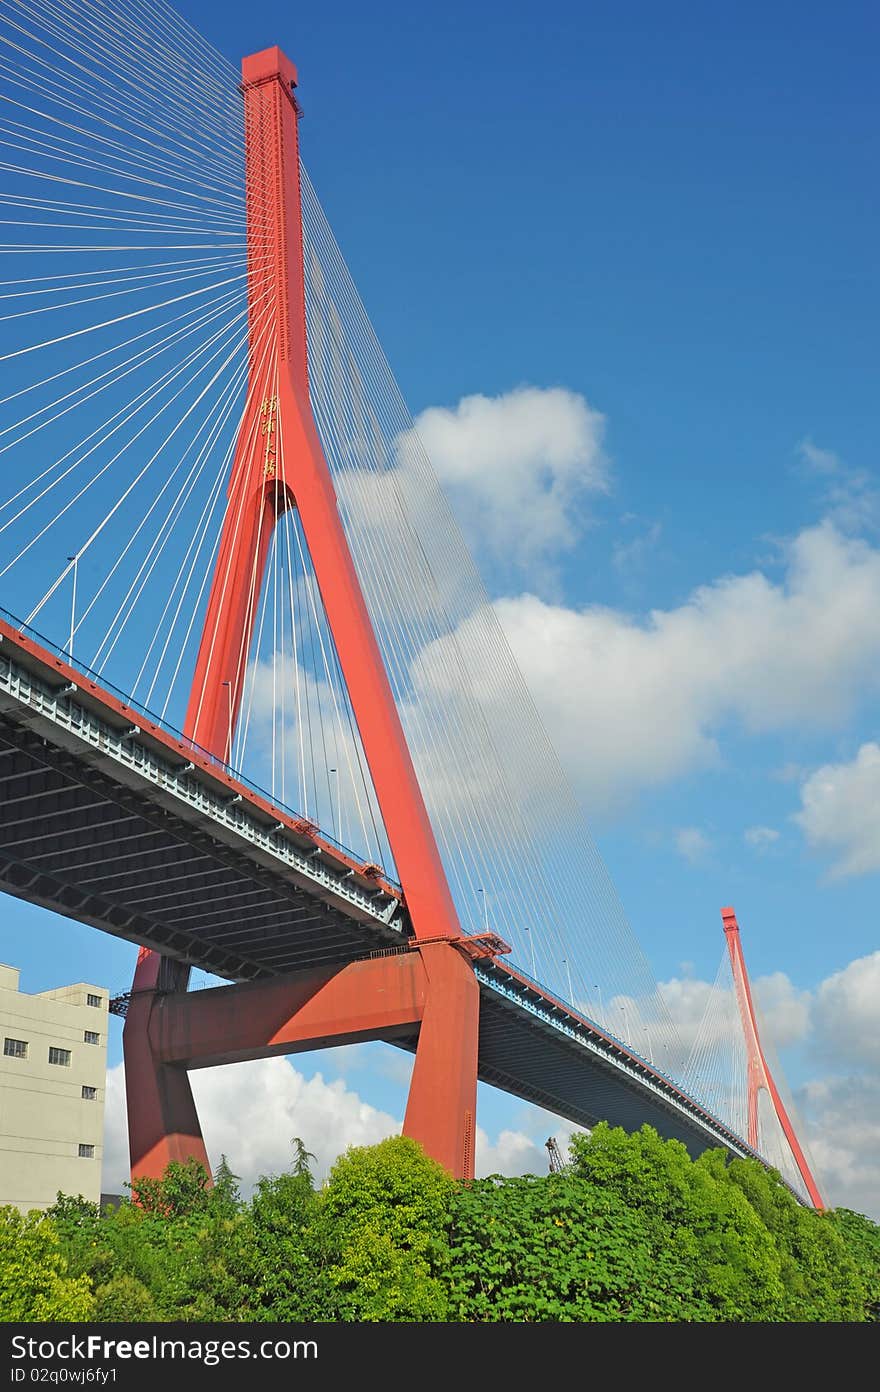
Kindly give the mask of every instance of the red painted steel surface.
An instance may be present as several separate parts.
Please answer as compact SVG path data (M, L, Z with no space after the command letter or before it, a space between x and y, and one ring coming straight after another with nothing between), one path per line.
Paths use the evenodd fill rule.
M227 750L237 714L267 551L275 516L289 506L297 508L416 937L459 936L461 931L394 699L344 533L332 481L310 406L306 344L297 111L291 88L295 68L276 47L245 59L242 66L245 114L252 403L244 420L230 480L226 518L184 732L215 754Z
M153 1056L161 1063L192 1067L204 1067L319 1048L329 1045L414 1035L423 1017L428 990L428 976L419 952L412 951L350 963L342 967L311 970L269 980L159 996L149 1024Z
M130 1156L132 1178L143 1176L161 1178L170 1162L184 1163L192 1157L210 1173L210 1165L187 1073L182 1069L165 1066L155 1058L150 1039L150 1018L156 1002L162 997L146 983L156 986L160 954L141 948L123 1036L123 1046Z
M473 1176L479 993L471 962L450 945L463 937L388 679L344 533L332 481L310 406L306 338L295 68L276 47L243 60L249 313L249 394L228 486L227 507L184 730L197 744L228 761L270 541L278 515L296 506L331 630L417 943L426 939L427 991L404 1129L457 1176ZM158 960L148 953L139 958L125 1030L132 1173L161 1174L167 1160L190 1154L207 1163L184 1068L166 1063L153 1045L163 996L157 992ZM237 1057L253 1057L273 1046L263 1035L275 1001L272 982L255 985L234 1000L248 1005L239 1027ZM374 974L386 982L371 1005L373 1038L400 1027L399 1008L386 984L401 967ZM347 979L343 972L320 992L323 1006L339 1010L334 1024L327 1020L321 1038L350 1038L353 1015L337 1000ZM315 999L302 1004L303 1018L289 1017L284 1038L292 1046L314 1027ZM176 1004L184 1031L213 1008L196 996ZM199 1062L199 1040L194 1037L191 1063Z
M768 1093L800 1174L814 1207L821 1209L824 1205L815 1180L798 1141L795 1131L775 1084L762 1049L752 999L749 980L743 954L738 923L733 908L725 907L721 912L747 1051L747 1065L748 1143L754 1150L758 1150L758 1094L763 1087Z
M448 945L441 943L420 948L428 979L428 991L404 1121L404 1134L419 1141L427 1152L455 1176L473 1178L479 1031L479 987L470 962L463 954Z

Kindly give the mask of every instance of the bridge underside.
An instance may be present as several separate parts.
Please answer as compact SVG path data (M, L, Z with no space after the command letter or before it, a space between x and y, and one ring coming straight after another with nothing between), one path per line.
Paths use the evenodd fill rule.
M137 714L99 688L46 654L0 628L0 889L235 982L266 980L365 960L379 953L409 951L413 944L399 890L372 867L359 865L308 825L279 810L221 766ZM648 1121L664 1136L678 1138L695 1154L717 1144L743 1155L750 1149L645 1061L496 957L475 963L480 994L478 1076L483 1080L585 1127L603 1119L631 1130ZM414 1052L420 1035L418 1026L397 1029L389 1041Z
M346 961L401 938L379 921L359 921L286 875L260 865L246 849L222 843L209 829L171 811L67 751L46 743L40 735L0 715L0 889L233 980Z

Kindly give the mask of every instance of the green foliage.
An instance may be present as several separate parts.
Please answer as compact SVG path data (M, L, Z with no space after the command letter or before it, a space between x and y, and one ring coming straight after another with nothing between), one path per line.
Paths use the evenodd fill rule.
M754 1161L733 1160L726 1170L730 1180L741 1189L773 1238L779 1255L784 1294L782 1318L789 1322L852 1321L864 1318L866 1294L861 1272L840 1231L829 1214L806 1209L799 1204L775 1175Z
M132 1199L144 1213L155 1214L168 1218L176 1218L207 1210L210 1201L211 1191L211 1178L203 1166L195 1158L190 1158L185 1164L170 1162L162 1178L158 1179L141 1176L133 1179L131 1185Z
M296 1155L293 1172L259 1179L251 1204L251 1214L256 1252L257 1273L252 1290L254 1320L309 1322L332 1318L333 1296L315 1226L319 1206L304 1149Z
M873 1322L880 1322L880 1227L863 1214L842 1208L831 1211L828 1215L829 1221L844 1241L849 1255L857 1267L862 1287L864 1318Z
M51 1217L34 1210L25 1215L10 1206L0 1209L0 1321L81 1321L90 1319L95 1305L88 1277L70 1275L57 1230Z
M294 1137L292 1143L294 1150L293 1174L302 1179L307 1179L310 1188L314 1188L309 1162L317 1158L306 1149L305 1145L301 1138Z
M448 1311L446 1274L450 1260L446 1232L448 1209L455 1185L443 1168L428 1157L414 1141L395 1136L371 1147L352 1148L333 1166L328 1185L321 1195L318 1223L329 1283L335 1293L339 1319L363 1321L433 1321L446 1319Z
M97 1322L155 1322L160 1318L154 1299L145 1285L134 1276L118 1274L96 1289L93 1318Z
M215 1212L221 1212L228 1216L233 1215L241 1206L241 1198L239 1186L239 1177L233 1173L228 1163L226 1155L222 1153L220 1162L213 1176L213 1187L210 1192L210 1203Z
M663 1141L651 1127L645 1126L633 1134L601 1124L589 1135L572 1138L573 1172L621 1198L632 1210L642 1213L651 1230L657 1250L665 1250L690 1269L702 1301L708 1302L716 1319L727 1321L762 1321L783 1319L784 1297L780 1257L772 1237L742 1191L729 1181L723 1152L706 1152L694 1163L680 1141Z
M316 1191L305 1143L294 1137L290 1170L260 1179L247 1202L224 1155L212 1183L200 1165L170 1165L162 1179L136 1181L132 1201L102 1212L84 1200L61 1195L46 1215L0 1210L0 1319L91 1319L102 1322L169 1321L245 1322L382 1321L554 1322L863 1321L880 1315L880 1227L848 1209L819 1214L798 1205L776 1174L714 1150L693 1161L681 1143L663 1140L648 1126L633 1135L602 1124L572 1142L570 1162L562 1174L456 1183L412 1141L401 1137L349 1151L336 1162L325 1186Z
M658 1245L651 1222L612 1192L607 1192L576 1175L562 1173L544 1178L486 1179L458 1189L452 1203L451 1268L451 1304L457 1318L470 1321L641 1322L712 1319L712 1309L695 1288L691 1271L676 1253Z

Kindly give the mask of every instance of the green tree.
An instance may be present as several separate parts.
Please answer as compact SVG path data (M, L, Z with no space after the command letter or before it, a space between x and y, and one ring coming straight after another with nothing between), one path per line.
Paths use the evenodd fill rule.
M864 1319L874 1322L880 1321L880 1226L865 1215L845 1208L830 1210L827 1216L830 1222L843 1239L849 1254L858 1270L863 1292Z
M789 1322L845 1321L862 1320L865 1315L865 1288L858 1264L830 1214L809 1209L798 1203L775 1171L769 1171L756 1161L735 1159L727 1167L727 1177L743 1192L773 1238L780 1258L780 1272L784 1288L783 1318Z
M319 1321L335 1317L334 1293L327 1276L326 1263L317 1224L319 1207L305 1148L296 1156L293 1171L275 1177L260 1177L251 1202L251 1214L258 1257L258 1272L253 1289L254 1309L253 1318L280 1322Z
M58 1192L54 1205L46 1211L53 1223L67 1264L69 1274L73 1276L87 1275L93 1286L107 1280L112 1272L113 1254L107 1240L107 1225L103 1220L98 1205L85 1200L82 1196L71 1196Z
M663 1139L648 1125L631 1135L601 1123L587 1136L574 1136L571 1144L573 1172L621 1198L632 1210L642 1213L652 1232L657 1250L666 1249L693 1271L694 1287L722 1321L763 1321L784 1318L785 1291L781 1273L782 1263L773 1238L741 1189L730 1181L723 1151L706 1152L694 1163L681 1142Z
M191 1156L185 1163L170 1162L160 1179L143 1176L133 1178L130 1185L133 1201L145 1214L156 1214L166 1217L178 1217L205 1211L209 1205L211 1189L211 1177L203 1165Z
M232 1172L225 1154L221 1154L221 1159L213 1177L213 1186L209 1195L209 1203L213 1213L231 1216L241 1208L240 1177Z
M70 1276L53 1219L34 1210L23 1216L16 1208L0 1207L0 1321L87 1321L92 1315L94 1304L88 1276Z
M643 1212L632 1209L618 1195L576 1175L565 1173L548 1176L482 1180L457 1189L451 1204L450 1268L451 1306L457 1318L468 1321L573 1322L712 1320L713 1308L700 1296L688 1265L671 1249L658 1242L656 1231Z
M158 1321L160 1316L152 1295L143 1283L135 1277L124 1273L114 1276L107 1282L96 1289L92 1319L97 1322L116 1322L129 1323Z
M448 1312L448 1206L456 1185L441 1166L428 1157L414 1140L394 1136L374 1146L352 1148L337 1161L319 1198L317 1234L326 1264L327 1279L334 1294L338 1319L364 1321L444 1321Z

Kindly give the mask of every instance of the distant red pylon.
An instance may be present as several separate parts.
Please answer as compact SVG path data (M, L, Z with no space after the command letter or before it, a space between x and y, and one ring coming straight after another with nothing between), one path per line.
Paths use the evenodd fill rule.
M758 1119L758 1096L762 1087L768 1093L796 1165L814 1208L821 1209L825 1206L790 1119L774 1082L761 1045L742 948L738 923L733 907L725 907L721 911L747 1053L747 1089L748 1143L755 1150L759 1150Z

